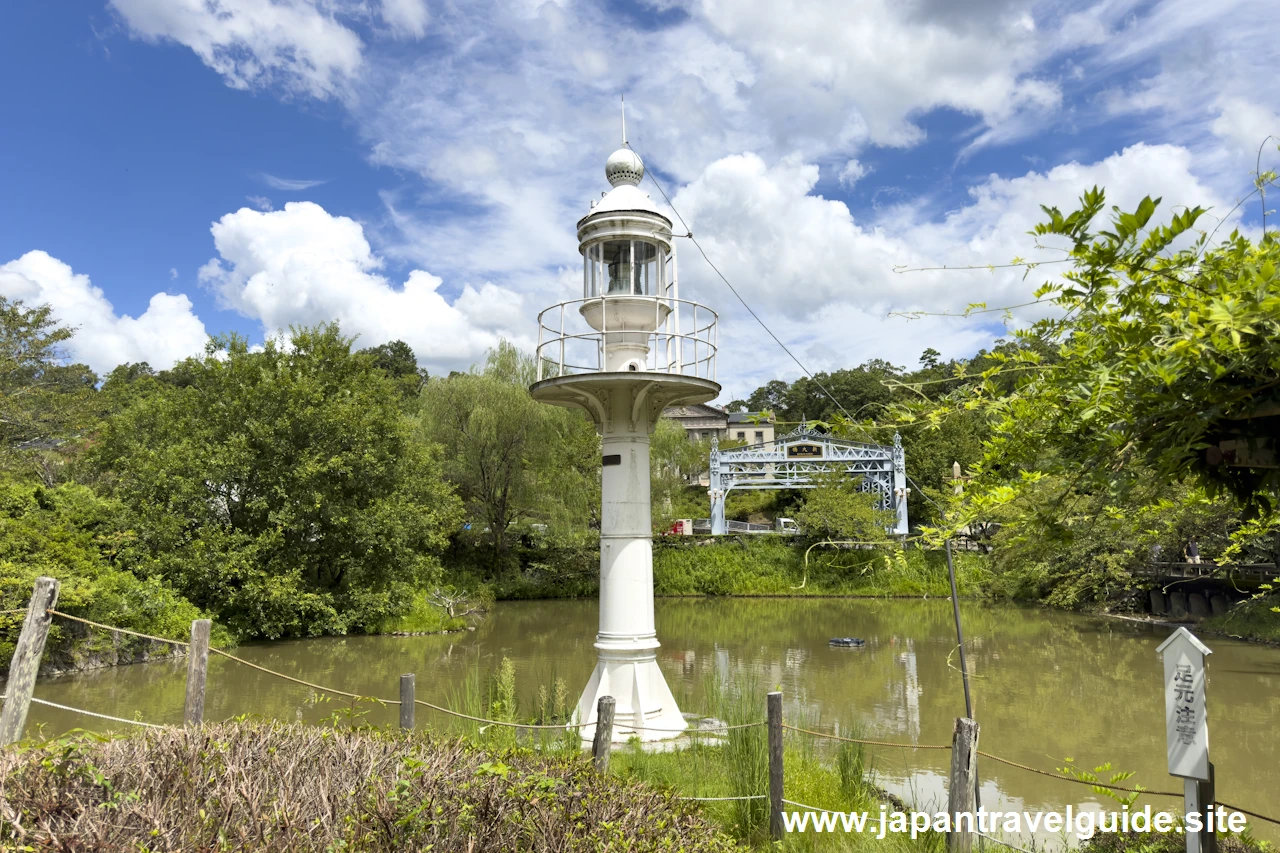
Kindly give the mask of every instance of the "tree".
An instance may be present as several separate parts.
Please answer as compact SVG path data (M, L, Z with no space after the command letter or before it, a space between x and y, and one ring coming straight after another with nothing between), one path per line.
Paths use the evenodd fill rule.
M505 342L489 354L484 371L430 380L423 389L420 407L420 437L443 447L444 474L457 488L475 530L486 540L497 566L508 550L508 533L516 522L540 523L561 529L585 529L597 511L599 488L599 444L593 429L581 414L538 403L530 395L526 384L537 365Z
M1149 478L1171 484L1190 479L1212 493L1228 492L1253 514L1270 512L1280 483L1275 436L1280 435L1280 279L1280 242L1269 232L1256 245L1237 232L1213 246L1205 234L1179 249L1204 211L1197 207L1175 214L1167 224L1151 224L1159 201L1147 197L1131 214L1115 210L1108 229L1092 230L1106 199L1096 187L1082 196L1079 209L1066 215L1051 207L1034 234L1066 239L1069 269L1037 290L1036 299L1056 305L1060 312L1018 333L1019 339L1037 344L1000 355L980 379L952 395L944 404L949 411L982 409L992 419L994 432L976 472L976 496L998 501L1012 496L1005 488L1038 476L1062 473L1081 488L1111 494L1117 504L1129 490ZM1048 365L1041 354L1046 346L1056 354Z
M0 295L0 466L35 471L49 486L56 479L57 459L50 453L67 442L83 435L96 420L94 407L97 376L83 364L68 364L63 346L73 335L73 329L59 325L48 304L28 309L22 301L11 301Z
M868 542L888 542L887 530L894 524L894 513L877 508L878 495L862 491L858 480L847 476L842 472L827 472L815 477L815 487L809 490L795 513L795 519L805 533L813 537Z
M395 382L401 393L408 400L416 399L428 377L427 370L418 366L416 356L410 346L399 339L378 346L359 350L357 354L370 356L376 368L382 371Z
M775 379L768 382L752 393L747 399L746 404L749 411L769 411L778 412L784 409L786 405L789 386L785 381Z
M676 519L704 516L708 509L708 500L705 489L695 484L690 486L689 477L696 477L706 470L709 463L710 441L691 440L683 426L673 420L662 418L656 423L650 442L651 515L655 530L668 531Z
M138 377L126 408L108 419L92 458L100 478L130 512L136 542L128 556L138 573L161 577L242 636L297 636L365 629L408 606L413 588L432 579L439 566L434 556L458 522L459 503L441 477L436 449L413 440L393 381L366 356L355 355L335 324L293 329L286 344L269 338L262 352L251 352L245 340L233 335L210 342L204 357L182 361L165 377Z

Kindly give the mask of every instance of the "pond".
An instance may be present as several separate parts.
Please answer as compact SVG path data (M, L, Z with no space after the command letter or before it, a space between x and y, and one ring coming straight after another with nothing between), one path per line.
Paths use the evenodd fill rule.
M784 599L659 599L656 608L660 664L684 712L697 712L707 679L730 677L760 684L762 718L765 689L783 690L785 718L824 728L854 724L866 738L922 744L949 744L954 719L965 711L949 601ZM1079 768L1108 763L1137 774L1129 781L1153 790L1181 790L1181 782L1166 775L1161 665L1155 651L1170 629L1031 608L973 605L963 607L981 749L1012 761L1053 772L1071 757ZM245 645L236 654L270 669L359 693L395 699L399 674L416 672L418 698L449 705L469 676L491 674L505 655L514 663L521 700L530 708L538 688L560 676L574 702L594 664L595 601L500 602L475 631L428 637L346 637ZM1280 649L1209 637L1207 701L1219 799L1271 815L1280 810ZM181 723L186 662L162 661L46 680L37 684L37 697L106 714L163 723ZM251 713L287 720L319 721L346 706L344 700L316 704L307 689L213 656L210 665L206 720ZM982 803L989 808L1058 809L1108 801L1078 785L979 759ZM944 807L949 752L876 747L870 751L881 785L922 806ZM113 724L33 705L29 726L42 723L47 736L75 727L100 729ZM863 648L831 648L830 637L864 637ZM394 724L395 708L373 708L369 720ZM1253 821L1257 837L1280 841L1276 827ZM440 725L440 717L419 706L418 726ZM1180 801L1152 797L1139 801L1172 810Z

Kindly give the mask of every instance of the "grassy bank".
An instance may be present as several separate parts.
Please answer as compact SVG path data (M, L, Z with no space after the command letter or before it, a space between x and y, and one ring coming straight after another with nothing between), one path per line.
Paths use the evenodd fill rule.
M1280 594L1272 594L1264 597L1243 602L1235 606L1225 615L1211 617L1203 620L1202 624L1204 628L1221 632L1244 639L1280 644Z
M942 597L950 595L944 552L889 547L872 550L845 550L821 547L811 549L806 570L805 554L811 543L769 536L719 537L715 538L661 537L654 540L653 563L656 596L875 596ZM498 600L594 597L598 592L598 551L589 548L555 551L524 548L508 553L509 566L497 572L474 553L451 554L445 563L447 581L462 589L489 584ZM978 553L955 553L958 583L961 595L976 595L989 582L988 558Z
M798 545L771 536L716 539L711 545L676 538L655 542L654 559L655 594L662 596L701 595L779 596L881 596L944 597L950 595L945 556L941 551L889 548L869 550L846 550L821 547L810 550L806 568L805 554L809 544ZM985 556L974 553L955 553L954 558L960 595L976 594L988 578Z

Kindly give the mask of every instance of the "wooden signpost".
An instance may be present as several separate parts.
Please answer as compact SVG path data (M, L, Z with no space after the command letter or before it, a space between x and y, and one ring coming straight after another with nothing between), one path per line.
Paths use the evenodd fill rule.
M1202 816L1214 806L1213 771L1208 752L1208 734L1205 698L1205 657L1213 652L1184 627L1180 627L1156 649L1163 660L1168 769L1169 774L1184 778L1185 814L1198 813ZM1216 853L1216 841L1211 824L1207 823L1203 832L1185 832L1188 853Z

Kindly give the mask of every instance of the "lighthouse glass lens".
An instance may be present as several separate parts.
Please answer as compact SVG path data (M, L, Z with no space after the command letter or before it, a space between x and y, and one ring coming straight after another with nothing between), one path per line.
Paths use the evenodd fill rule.
M657 247L653 244L642 241L633 241L634 261L635 270L633 285L633 293L640 295L654 296L658 294L658 259L659 255Z
M658 295L660 291L660 254L656 245L644 241L616 240L599 244L588 251L600 251L605 275L607 294Z
M626 294L632 292L631 279L631 241L608 241L602 244L603 258L603 264L607 274L607 294Z

